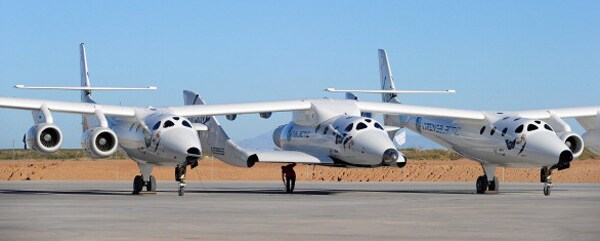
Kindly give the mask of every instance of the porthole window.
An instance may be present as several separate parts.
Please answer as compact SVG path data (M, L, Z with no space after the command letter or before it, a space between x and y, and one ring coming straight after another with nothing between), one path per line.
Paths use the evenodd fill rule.
M483 134L484 130L485 132L486 127L484 125L480 130L480 135Z
M351 131L353 127L353 123L352 123L348 125L345 129L346 133L347 132Z
M382 130L384 130L384 129L380 124L376 122L375 125L374 123L375 128Z
M365 123L360 122L358 125L357 123L356 130L359 130L367 128L367 125Z
M502 132L502 136L505 136L506 132L507 134L508 128L504 128Z
M553 130L548 124L544 124L544 128L550 131L554 131Z
M153 126L153 130L156 130L160 127L161 123L160 121L158 122Z
M182 125L190 128L192 127L190 123L187 121L185 119L182 123Z
M174 123L172 121L168 120L163 124L164 129L165 128L166 128L174 126Z
M538 129L538 128L537 126L533 124L529 124L527 128L527 131L533 131Z
M522 118L518 118L514 119L514 121L517 121L521 119Z
M501 120L505 120L511 118L509 117L505 117Z
M524 126L522 125L518 126L515 130L515 133L521 133L523 130Z

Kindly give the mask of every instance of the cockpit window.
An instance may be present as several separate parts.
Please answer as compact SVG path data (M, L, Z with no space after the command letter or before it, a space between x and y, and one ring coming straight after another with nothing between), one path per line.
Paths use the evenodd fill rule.
M485 130L486 129L485 126L482 126L481 130L480 128L480 135L483 134L483 133Z
M548 124L544 124L544 128L550 131L554 131L553 130Z
M384 130L384 129L380 124L376 122L374 125L377 129L379 129Z
M177 117L173 117L174 120L179 120L181 118Z
M522 125L518 126L515 130L515 133L521 133L523 130L524 126Z
M160 127L161 123L160 121L158 122L153 126L153 130L156 130Z
M329 128L327 125L324 129L323 133L324 135L327 134L327 133L329 129Z
M348 125L345 129L346 133L347 132L351 131L353 127L353 123L352 123Z
M372 123L370 122L373 120L369 119L364 120L368 123Z
M165 122L163 126L165 128L167 128L175 125L174 124L172 121L168 120L166 121Z
M504 128L502 132L502 136L505 136L506 132L507 134L508 128Z
M367 125L365 123L361 122L358 124L357 123L356 130L359 130L367 128Z
M541 121L537 120L533 122L537 123L535 124L541 124Z
M494 134L496 130L495 128L491 128L490 133L490 135L494 135Z
M190 123L187 121L185 119L182 123L182 125L190 128L192 127Z
M538 129L538 128L537 126L533 124L529 124L527 128L527 131L533 131Z

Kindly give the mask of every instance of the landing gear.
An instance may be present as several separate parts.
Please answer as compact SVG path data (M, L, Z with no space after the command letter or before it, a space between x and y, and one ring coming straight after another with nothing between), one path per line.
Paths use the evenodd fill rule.
M151 192L155 192L156 190L156 181L154 176L150 175L149 179L148 181L144 181L144 179L142 175L138 175L134 178L133 185L133 194L140 194L141 191L142 193L143 188L146 187L146 191Z
M552 169L550 169L547 167L543 167L540 172L540 178L542 183L543 181L544 185L543 192L545 196L549 196L551 194L551 190L553 186L551 176Z
M147 191L152 192L156 192L156 181L155 177L151 175L148 182L146 183L146 187Z
M140 175L136 175L133 182L133 194L139 194L142 190L144 186L144 182L142 176Z
M175 178L179 183L178 195L180 196L184 196L186 183L185 182L185 176L187 165L188 164L183 164L185 165L178 165L175 169Z
M476 182L476 189L478 194L483 194L488 188L488 183L487 178L484 174L484 176L479 176Z
M494 176L496 167L495 165L483 165L482 163L482 167L484 171L484 175L477 178L476 185L476 190L478 194L491 193L497 193L499 190L499 182L498 177Z

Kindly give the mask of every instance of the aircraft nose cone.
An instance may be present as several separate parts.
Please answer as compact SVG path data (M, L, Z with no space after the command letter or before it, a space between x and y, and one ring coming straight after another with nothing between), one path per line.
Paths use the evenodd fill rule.
M574 157L573 156L572 152L568 150L562 151L559 157L559 163L568 163L572 161Z
M188 155L196 156L200 156L201 154L200 150L198 149L200 148L192 147L188 149L187 152Z
M388 149L383 153L382 162L388 165L394 164L398 159L399 158L399 154L397 150L393 149Z

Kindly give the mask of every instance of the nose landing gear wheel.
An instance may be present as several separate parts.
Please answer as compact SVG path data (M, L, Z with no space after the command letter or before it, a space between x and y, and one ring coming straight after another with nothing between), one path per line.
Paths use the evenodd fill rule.
M133 194L139 194L142 190L144 186L144 182L142 176L138 175L134 178L133 185Z
M547 184L547 183L544 185L543 192L545 196L549 196L551 193L551 188L552 188L551 184Z
M179 183L178 195L180 196L184 196L186 183L185 182L185 177L186 169L187 165L178 165L175 169L176 176L175 174L176 179Z

